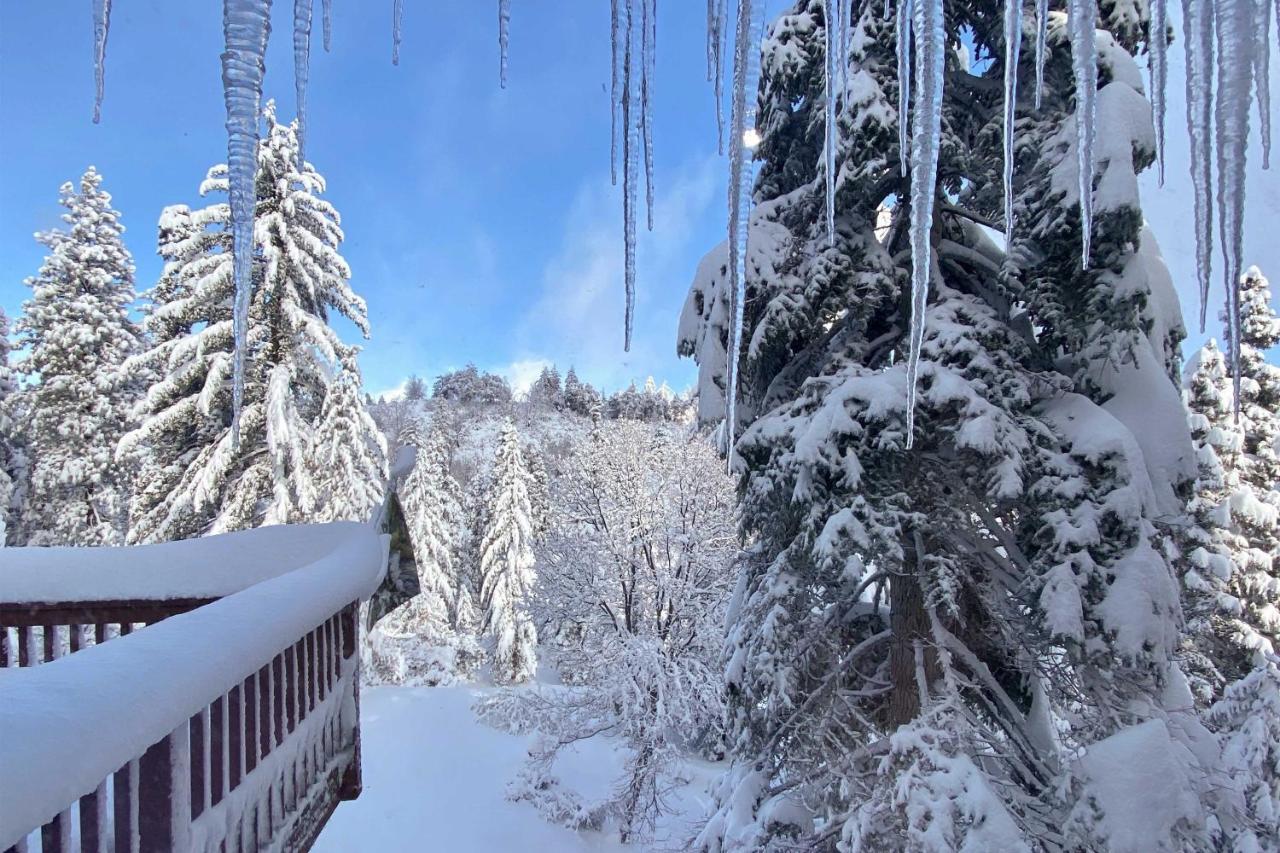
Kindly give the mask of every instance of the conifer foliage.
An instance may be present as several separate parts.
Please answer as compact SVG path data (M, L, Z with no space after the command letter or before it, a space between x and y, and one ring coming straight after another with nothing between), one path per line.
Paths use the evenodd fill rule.
M308 457L317 498L317 508L311 519L320 522L343 520L368 521L374 509L381 502L387 477L386 444L364 403L358 369L352 360L330 384L311 445Z
M514 422L508 420L501 433L487 495L484 532L481 540L479 560L481 606L483 611L482 630L495 639L492 663L494 679L502 684L529 681L536 672L536 630L528 612L527 600L536 579L534 568L532 512L528 495L529 479Z
M419 575L423 629L429 634L441 635L448 628L470 627L460 624L474 619L469 585L461 580L455 558L464 532L460 489L450 470L450 438L442 417L434 418L420 440L413 469L400 490L414 548Z
M102 176L91 166L76 183L66 182L60 189L65 227L36 235L50 251L37 274L25 281L34 292L17 324L17 343L30 351L17 367L30 383L22 392L26 442L32 460L21 526L29 545L119 545L124 539L129 493L127 475L114 459L115 446L127 428L137 385L123 366L141 347L140 332L127 313L134 296L134 261L122 242L123 225L102 185Z
M297 125L281 123L270 102L264 112L268 133L259 143L253 285L250 302L244 398L238 445L232 435L233 280L228 207L220 201L194 212L172 207L161 223L161 253L167 264L146 322L153 337L150 350L133 361L133 369L158 374L141 407L141 424L122 441L121 454L139 454L153 472L132 505L131 542L162 541L274 523L309 521L321 512L314 467L306 460L335 372L354 382L355 349L343 343L327 322L331 311L340 312L368 336L365 302L349 288L350 270L338 250L343 237L338 213L322 196L326 181L309 163L299 165ZM364 445L345 450L357 471L371 472L376 439L360 410L365 405L350 387L333 399L331 428L347 417L346 435L361 433ZM202 195L228 191L227 167L214 166L201 186ZM353 486L354 503L362 503L373 488L366 482ZM336 410L339 400L354 407L345 414Z
M9 322L4 310L0 307L0 547L6 545L11 525L11 512L23 503L25 488L25 456L21 450L20 439L16 427L20 413L16 411L18 402L16 375L10 365L9 358L11 346L9 335Z

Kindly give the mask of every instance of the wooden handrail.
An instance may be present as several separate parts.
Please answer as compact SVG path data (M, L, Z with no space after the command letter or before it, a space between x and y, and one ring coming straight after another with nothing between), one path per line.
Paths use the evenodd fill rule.
M324 525L340 545L320 560L213 601L188 599L0 603L9 666L34 644L46 666L11 668L0 674L0 774L6 789L0 800L0 850L25 851L35 833L43 850L69 850L77 826L82 851L101 851L113 837L116 850L162 851L308 849L337 803L360 794L358 609L382 580L389 539L365 524ZM155 690L141 692L133 685L150 678ZM71 655L57 660L63 635ZM116 632L98 630L109 623L121 626Z

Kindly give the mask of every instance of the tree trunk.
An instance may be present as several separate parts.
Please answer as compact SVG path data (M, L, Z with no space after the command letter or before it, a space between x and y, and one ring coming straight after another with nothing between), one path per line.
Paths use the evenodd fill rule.
M890 625L892 636L890 641L889 668L892 687L888 702L887 723L894 728L913 721L921 712L920 693L917 678L917 645L922 651L926 684L938 676L937 658L932 648L929 620L920 579L922 555L917 547L915 531L907 530L903 538L904 561L899 573L893 573L889 587Z

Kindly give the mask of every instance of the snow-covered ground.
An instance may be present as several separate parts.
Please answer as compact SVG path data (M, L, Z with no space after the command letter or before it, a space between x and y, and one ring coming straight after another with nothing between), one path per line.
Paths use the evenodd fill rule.
M672 797L678 811L664 818L656 840L642 847L621 845L615 833L578 832L549 824L526 802L508 802L504 792L521 767L530 738L509 735L478 722L470 706L497 687L460 686L456 687L371 687L361 693L363 792L357 801L340 804L313 848L318 853L418 853L425 850L452 853L488 853L492 851L603 851L683 849L691 827L710 799L705 789L712 768L690 768L696 779ZM565 786L584 793L607 790L620 771L622 756L611 742L599 738L581 745L574 756L557 764L556 771Z

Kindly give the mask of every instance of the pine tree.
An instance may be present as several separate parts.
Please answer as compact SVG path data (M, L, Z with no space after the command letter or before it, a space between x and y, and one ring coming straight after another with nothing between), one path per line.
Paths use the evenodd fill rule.
M9 362L10 349L9 322L4 310L0 307L0 548L6 544L10 534L11 518L20 514L25 494L25 455L22 450L22 439L18 432L17 424L22 420L21 413L15 411L18 400L18 387L15 374Z
M62 220L69 227L35 235L50 250L37 275L25 281L34 290L17 325L19 346L29 347L29 354L18 366L31 383L21 392L28 451L32 460L27 498L21 522L27 545L107 545L124 541L129 491L126 471L113 459L116 443L129 425L129 413L138 388L123 365L141 346L140 332L127 313L134 298L133 261L123 242L120 214L111 207L111 196L101 189L102 176L91 166L76 184L69 182L61 187Z
M317 508L311 520L321 522L341 520L368 521L375 507L381 503L387 476L386 449L385 441L369 413L360 395L361 384L358 369L352 360L329 386L309 454L310 478L316 493L313 503Z
M775 22L764 46L755 191L746 268L744 351L729 355L727 247L714 249L699 267L682 316L678 348L700 362L699 401L703 421L722 420L728 357L740 360L734 469L741 475L744 536L753 543L730 617L726 672L732 759L698 846L711 850L790 846L821 849L1035 849L1045 839L1062 848L1104 849L1129 829L1108 808L1104 759L1143 769L1148 794L1170 804L1165 823L1144 827L1152 846L1205 846L1209 833L1198 799L1177 788L1182 780L1218 807L1187 745L1207 743L1176 662L1180 598L1168 555L1195 460L1172 373L1182 332L1167 272L1142 221L1135 174L1153 160L1154 136L1133 51L1146 24L1102 35L1098 138L1104 141L1089 268L1082 271L1078 200L1073 195L1076 121L1066 21L1052 15L1042 109L1019 101L1015 232L1005 253L979 227L1001 218L1002 2L947 3L939 197L933 222L927 312L911 448L906 439L911 205L924 197L898 165L897 28L876 3L860 6L851 36L848 97L839 107L834 239L828 234L824 210L825 2L799 0ZM1033 50L1024 43L1021 80L1031 79ZM876 233L886 207L892 223Z
M258 147L255 267L249 314L245 392L238 447L231 433L232 310L233 290L227 205L220 202L191 213L175 211L161 223L161 253L167 262L146 323L153 336L151 349L133 361L133 369L153 372L162 377L151 387L142 406L143 422L121 442L121 454L138 454L160 473L131 506L131 542L165 541L266 524L311 520L322 511L307 460L310 438L316 427L337 365L354 363L355 350L342 342L328 323L330 310L343 314L368 337L366 307L348 286L350 271L338 248L343 238L338 212L322 197L326 181L309 163L299 168L296 125L278 122L273 102L264 111L268 131ZM227 167L214 166L201 186L202 194L227 192Z
M533 532L528 491L528 476L514 423L508 419L500 437L487 502L484 531L480 551L481 603L483 610L482 630L496 639L492 662L494 678L500 683L517 683L530 680L536 672L536 631L527 611L526 601L536 579L532 546Z
M450 470L450 447L446 428L441 418L432 421L419 445L415 464L401 491L418 569L423 619L430 632L439 635L451 627L458 628L460 616L467 617L472 608L469 588L460 582L456 558L462 531L462 517L460 489Z
M600 406L600 395L590 384L581 382L572 366L564 378L564 392L565 408L570 412L586 417L591 417L597 412Z
M427 396L427 392L426 383L420 377L415 374L410 376L405 385L405 399L412 402L417 402L425 400Z
M553 364L544 367L538 378L532 385L528 393L528 399L532 403L556 410L564 409L565 403L565 394L562 388L560 374Z

